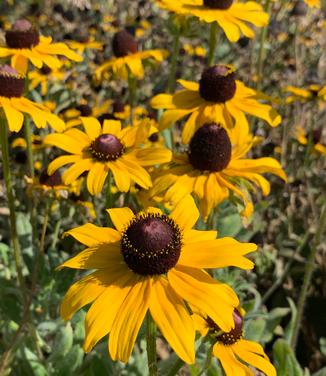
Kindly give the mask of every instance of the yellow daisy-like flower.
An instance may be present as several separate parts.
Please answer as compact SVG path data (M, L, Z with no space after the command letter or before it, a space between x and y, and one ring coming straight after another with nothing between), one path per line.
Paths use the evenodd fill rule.
M321 3L320 0L304 0L306 4L310 7L314 7L319 8L321 7Z
M313 131L312 138L313 148L314 150L322 155L326 156L326 146L324 145L320 142L322 137L322 129L317 129ZM297 127L296 130L295 135L298 141L303 145L308 145L309 141L309 137L304 130L303 127Z
M199 199L203 216L206 220L213 208L227 198L231 192L244 201L245 207L244 216L249 217L252 213L253 207L246 187L253 189L252 184L260 187L264 195L268 195L270 191L270 183L260 174L269 173L277 175L286 181L286 176L279 162L272 158L248 159L244 157L252 147L253 139L249 134L233 129L228 131L216 124L212 123L203 126L195 133L190 142L187 155L175 155L172 161L171 168L162 170L162 174L154 182L153 187L150 191L153 197L163 195L164 201L176 203L186 195L192 193Z
M243 316L238 309L234 309L233 315L235 326L231 331L227 332L223 331L211 318L199 313L193 314L195 325L200 332L202 336L209 335L214 342L213 349L213 354L220 362L225 372L226 376L253 376L256 374L248 367L251 366L257 368L267 376L276 376L277 374L275 368L271 363L262 346L254 341L247 340L243 338Z
M176 1L172 0L158 0L158 4L162 7L178 14L189 15L199 18L199 20L208 23L217 22L224 31L228 39L232 42L237 42L242 34L249 38L253 38L255 35L254 31L248 25L248 23L255 25L257 27L265 27L268 23L269 17L267 13L263 11L263 7L255 1L248 1L243 3L235 0L180 0Z
M238 298L230 287L214 280L203 268L217 268L229 266L251 269L254 264L243 255L256 250L256 245L251 243L240 243L231 238L216 239L216 231L199 231L192 229L199 217L199 213L192 197L186 196L169 216L164 214L159 209L151 207L135 215L128 207L107 210L116 229L110 228L103 228L88 224L67 232L88 248L60 266L79 269L98 269L71 286L64 299L61 308L61 314L64 320L70 319L75 312L87 304L92 303L85 320L86 334L84 345L84 351L89 352L101 338L110 333L109 350L112 359L127 362L131 354L140 327L148 310L165 338L181 359L188 363L193 363L195 359L194 343L195 337L195 328L185 302L200 309L215 320L224 330L229 331L234 327L232 312L238 304Z
M40 36L38 31L34 28L30 22L26 20L17 20L11 29L6 31L5 37L6 39L7 47L0 47L0 58L11 56L11 64L20 74L26 74L29 60L36 68L41 68L44 64L53 69L57 69L61 67L62 63L56 55L64 56L69 59L78 62L82 61L83 58L70 49L63 43L52 43L52 38L48 37Z
M249 125L245 115L245 113L258 117L264 120L274 127L280 124L281 118L279 114L268 105L258 102L259 94L254 90L245 86L241 81L235 80L235 73L232 67L225 65L216 65L204 70L199 83L182 80L177 81L185 88L172 95L168 94L160 94L151 99L151 106L156 109L166 109L160 120L160 130L165 129L184 117L190 115L184 126L182 134L182 139L183 143L188 143L190 139L198 128L206 122L216 122L227 128L231 128L235 126L239 128L247 129Z
M129 71L135 78L142 79L144 76L144 69L142 61L144 60L151 59L159 63L161 63L168 54L167 50L154 50L138 51L138 44L131 34L130 34L125 30L121 30L113 36L112 47L115 57L105 63L98 68L97 68L95 73L97 78L100 79L104 73L110 70L114 74L123 79L127 79Z
M40 86L41 88L41 95L44 96L47 94L49 86L50 83L55 82L62 82L64 79L65 75L66 74L58 69L53 70L45 65L43 65L43 66L39 71L35 70L28 73L29 83L29 89L30 91L35 89Z
M0 66L0 109L2 106L10 131L15 132L19 132L22 127L24 119L24 113L28 114L33 120L35 124L38 128L45 128L47 123L57 131L60 132L65 129L65 124L59 117L49 112L49 111L45 106L31 101L23 96L25 82L25 78L19 74L16 70L7 65Z
M286 103L292 103L296 101L298 101L302 103L315 100L318 100L326 102L326 86L322 86L315 84L311 84L313 85L309 85L306 89L292 86L288 86L283 90L291 94L286 99Z
M69 185L85 172L88 171L87 180L87 187L90 193L95 195L101 192L108 173L111 171L114 177L115 183L119 191L126 192L130 189L131 180L146 189L152 186L151 177L143 167L169 162L171 159L171 151L165 148L141 148L140 145L147 139L149 131L149 126L145 124L121 129L121 121L105 120L102 128L100 123L97 119L90 117L81 117L85 133L76 128L72 128L61 134L52 134L47 136L44 143L58 147L72 154L59 157L50 163L47 172L51 175L59 168L70 163L74 164L63 173L63 180L65 184Z

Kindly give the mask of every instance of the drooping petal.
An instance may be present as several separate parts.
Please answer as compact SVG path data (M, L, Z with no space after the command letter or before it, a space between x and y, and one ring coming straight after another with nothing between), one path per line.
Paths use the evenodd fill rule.
M152 282L150 278L140 278L140 280L133 286L120 308L113 323L109 341L109 351L113 360L119 360L123 362L127 362L130 356L141 325L149 306L149 302L151 294L151 284Z
M190 229L194 226L197 221L199 217L199 212L197 207L191 195L187 195L180 201L170 215L170 216L178 225L182 230L186 230Z
M168 279L175 292L187 302L203 312L213 320L223 331L228 332L234 327L233 314L234 309L239 305L239 301L236 295L230 287L216 281L205 272L197 268L178 266L168 272Z
M174 291L165 279L160 277L154 279L152 287L152 292L149 307L152 316L159 328L161 332L178 356L186 362L191 364L194 363L195 357L194 345L195 335L195 329L189 313L183 301Z

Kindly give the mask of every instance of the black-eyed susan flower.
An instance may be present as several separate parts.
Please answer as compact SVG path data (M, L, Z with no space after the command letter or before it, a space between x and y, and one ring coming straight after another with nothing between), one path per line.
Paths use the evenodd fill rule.
M284 91L290 94L290 95L286 97L286 103L292 103L296 101L303 103L305 102L317 100L317 101L321 101L326 102L326 86L322 86L317 84L313 84L311 85L310 85L306 88L302 88L291 86L289 86L285 87Z
M29 90L34 90L40 86L41 90L41 95L44 96L48 93L49 84L57 82L61 82L64 80L65 74L64 72L58 69L52 69L45 65L39 70L33 70L28 73L29 85Z
M44 128L48 124L59 132L63 131L65 128L64 122L57 116L49 112L45 106L31 101L23 96L25 84L25 78L14 69L7 65L0 66L0 106L3 110L9 126L10 131L14 132L18 132L22 127L24 119L24 113L28 114L33 120L35 124L38 128Z
M43 63L52 69L57 69L62 66L62 62L58 59L57 55L63 56L71 60L78 62L83 61L82 57L71 50L68 46L63 43L52 43L52 38L39 35L38 30L34 28L30 22L26 20L18 20L13 25L12 29L6 31L5 36L7 47L0 47L0 58L11 56L11 64L20 74L26 74L29 61L38 68L42 68Z
M322 129L317 129L312 132L312 139L311 141L313 146L313 150L321 154L322 155L326 156L326 145L321 144L322 133ZM305 131L303 127L297 127L295 131L295 135L300 144L304 145L308 145L309 143L309 136Z
M204 70L199 83L182 80L177 81L185 88L172 95L168 94L160 94L151 99L151 106L156 109L166 109L160 120L160 130L165 129L184 117L189 116L183 128L182 139L183 143L188 143L190 139L198 128L206 122L216 122L227 128L237 127L247 129L248 125L245 113L255 116L264 120L274 127L280 124L281 120L280 115L267 104L263 104L258 101L259 95L255 90L247 87L240 81L235 79L235 72L233 68L227 65L216 65Z
M75 312L89 303L93 303L86 316L86 335L83 349L88 353L102 337L109 334L109 351L113 360L128 361L141 325L148 310L165 338L181 359L188 363L193 363L195 356L194 348L195 332L193 322L185 303L187 302L211 317L226 331L231 330L234 326L232 313L238 303L238 299L230 287L214 280L203 268L217 268L231 265L249 270L254 264L243 255L256 250L256 245L251 243L240 243L231 238L216 239L216 231L197 231L192 228L200 216L192 197L187 195L178 205L170 215L163 214L161 210L151 207L135 215L129 208L116 208L107 210L116 229L110 228L101 228L89 223L71 230L67 233L89 248L59 266L78 269L97 269L70 287L61 305L61 315L66 320L70 319Z
M30 196L35 192L35 193L43 195L52 196L56 198L67 198L68 196L69 187L63 183L61 173L57 170L51 177L46 170L42 170L39 175L33 178L25 177L27 185L27 191Z
M277 376L275 368L271 363L262 346L256 342L245 339L243 325L244 318L238 309L234 309L233 315L235 326L231 331L225 332L209 317L196 312L194 318L195 325L202 335L206 337L208 335L213 343L213 354L220 362L225 372L226 376L254 376L254 372L249 366L253 367L261 371L267 376Z
M253 38L255 34L252 28L248 26L248 23L256 26L257 27L265 27L268 23L269 17L267 13L263 11L263 7L258 2L252 1L242 2L235 0L181 0L177 1L171 0L158 0L158 4L164 8L181 15L190 15L195 17L204 22L208 23L217 22L224 31L228 39L232 42L237 42L242 34L249 38Z
M252 213L253 208L247 188L253 189L253 185L260 187L264 195L268 195L270 191L270 183L260 174L267 173L272 173L286 180L286 176L279 162L272 158L266 158L250 159L244 158L252 146L253 140L249 134L235 129L227 130L216 124L212 123L199 128L191 139L187 153L173 156L171 168L162 170L162 174L154 182L151 192L153 196L163 194L163 201L175 203L187 194L192 193L199 199L203 216L206 220L213 208L227 198L231 192L244 201L245 207L243 215L249 218Z
M151 50L139 51L137 42L132 35L125 30L121 30L114 35L112 42L112 49L115 57L105 63L98 68L97 68L95 73L98 79L107 71L111 71L119 77L127 80L129 71L135 78L142 79L144 76L143 60L151 59L159 63L161 63L168 54L166 50L161 50L157 49Z
M149 131L149 126L142 124L138 126L128 127L121 129L121 121L105 120L102 127L97 119L89 117L81 118L85 132L75 128L72 128L61 134L51 134L46 137L45 143L62 149L72 154L59 157L49 164L48 172L51 176L58 168L71 163L73 165L63 173L63 180L65 184L69 185L82 174L87 171L87 187L90 193L94 195L101 192L108 173L112 172L117 187L119 191L126 192L130 189L131 180L147 190L152 184L150 176L144 167L169 162L171 159L171 151L165 148L140 148L141 144L147 139Z

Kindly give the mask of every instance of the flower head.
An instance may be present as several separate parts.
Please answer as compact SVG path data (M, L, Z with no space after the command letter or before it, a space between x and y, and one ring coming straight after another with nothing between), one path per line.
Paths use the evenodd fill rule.
M114 177L117 188L124 193L130 190L131 180L147 190L152 184L150 177L144 166L152 166L158 164L169 162L171 158L171 152L165 148L141 148L140 146L147 138L150 131L150 125L144 124L137 126L121 129L121 122L116 120L104 120L103 127L97 119L90 117L82 117L81 120L85 129L85 133L73 127L62 134L52 134L46 137L45 142L50 145L56 146L72 154L59 157L50 163L48 170L50 175L59 168L68 164L73 164L63 173L63 181L68 185L74 181L84 172L88 172L87 179L87 188L91 194L97 194L101 192L108 173L111 171Z
M216 239L216 231L198 231L192 229L199 216L198 211L192 198L188 195L178 205L170 215L164 214L161 210L151 207L135 215L129 208L108 209L109 214L116 229L96 227L90 223L67 232L89 248L77 255L60 266L81 269L99 269L71 286L62 303L61 314L64 319L69 319L77 310L89 303L93 303L86 316L86 336L83 349L88 352L101 338L110 333L109 348L112 359L126 362L131 354L139 329L148 310L157 324L161 332L178 355L187 363L193 363L195 355L194 350L195 328L185 302L202 310L228 332L234 327L232 312L238 303L238 299L230 287L214 280L201 268L214 268L232 265L247 269L253 268L253 263L243 255L255 250L256 246L251 243L240 243L231 238Z
M197 328L203 336L209 335L213 343L213 354L220 362L225 372L226 376L234 376L232 375L242 376L253 375L253 373L249 367L249 365L258 369L263 372L266 376L276 376L276 371L274 367L270 362L261 345L255 342L244 339L243 321L244 321L242 313L236 308L233 312L233 316L235 324L234 328L227 332L223 331L210 317L206 316L199 312L194 313L194 320Z
M163 201L175 203L187 194L194 193L199 200L203 216L207 219L212 209L227 198L232 192L243 201L245 207L243 215L247 217L251 216L253 208L248 190L244 186L243 182L252 189L255 185L261 188L264 195L268 195L270 191L270 183L260 174L269 173L277 175L286 181L286 176L278 161L272 158L248 159L244 157L253 146L253 139L251 135L245 132L240 133L237 129L227 130L215 123L207 123L196 131L189 144L187 154L174 154L170 169L162 169L161 173L154 181L153 188L149 191L152 197L163 195Z
M14 23L11 29L7 30L5 36L7 47L0 47L0 57L6 57L11 56L11 65L21 74L26 74L28 69L28 63L29 61L38 68L42 68L43 64L45 64L52 69L57 69L62 66L62 62L58 59L57 55L64 56L69 59L77 62L82 61L83 58L70 49L63 43L52 43L52 38L41 36L36 28L28 21L22 18Z
M9 126L10 131L14 132L18 132L22 127L24 119L24 113L27 113L31 117L38 128L44 128L48 122L56 131L63 131L65 128L64 122L58 117L47 110L47 108L40 104L31 101L23 96L25 84L25 78L13 68L7 65L0 66L0 107L2 107Z
M204 70L199 83L182 80L177 81L185 88L172 95L168 94L160 94L151 99L151 106L156 109L166 109L160 120L160 129L165 129L184 117L189 116L183 128L182 139L183 143L188 143L195 132L199 127L208 122L216 122L227 128L237 127L242 132L246 132L248 128L248 124L245 113L258 117L266 121L274 127L280 124L281 118L279 114L273 110L271 106L258 102L259 94L254 90L247 87L240 81L235 79L235 72L233 68L227 65L215 65Z
M268 23L269 17L260 4L254 1L241 2L232 0L180 0L176 1L172 0L158 0L158 5L166 9L181 15L187 15L196 17L201 21L207 23L217 22L224 31L228 39L232 42L237 42L243 33L247 38L253 38L255 34L253 30L248 25L248 23L258 27L265 27Z
M101 78L104 73L110 70L121 78L127 79L129 72L138 79L142 79L144 76L144 69L142 61L145 60L151 59L159 63L161 63L168 53L164 50L151 50L139 51L139 47L137 42L133 36L126 30L122 30L114 34L112 42L112 50L114 54L114 57L100 66L96 71L97 78Z

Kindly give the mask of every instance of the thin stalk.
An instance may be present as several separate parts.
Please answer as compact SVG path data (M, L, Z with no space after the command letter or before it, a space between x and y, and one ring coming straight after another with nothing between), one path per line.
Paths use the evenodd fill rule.
M168 76L167 91L168 93L172 93L174 91L175 87L176 71L180 48L180 30L178 30L174 35L173 45L172 50L170 66L169 77Z
M25 119L24 125L25 137L27 146L27 150L28 164L30 177L33 179L35 175L34 166L34 160L32 146L32 133L31 129L30 118L26 116Z
M178 358L175 362L170 369L169 374L168 372L167 376L173 376L177 375L179 370L183 367L185 363L182 359Z
M15 209L14 196L12 187L12 183L9 164L9 151L7 129L6 119L0 114L0 138L2 154L3 170L4 179L7 193L8 204L9 210L10 228L11 238L13 246L15 263L17 274L19 284L23 294L25 290L25 286L23 274L23 266L21 252L16 224L16 216ZM25 300L25 294L24 297Z
M112 190L111 192L112 184L112 176L111 171L109 171L107 179L106 199L106 206L105 204L106 209L108 209L112 207Z
M129 71L128 78L128 83L129 95L130 115L130 124L134 123L133 122L134 108L135 110L136 104L136 95L137 85L137 81L134 75L130 72Z
M152 317L148 311L146 318L146 334L147 350L148 368L149 372L149 376L157 376L158 374L157 358L156 353L156 325Z
M215 64L215 53L217 44L218 36L218 26L217 22L212 22L210 28L209 48L208 62L208 66L211 66Z
M268 30L268 25L261 30L259 46L258 62L257 69L257 79L256 88L259 90L261 87L261 83L264 65L265 57L265 44L267 36ZM265 7L265 11L269 14L270 14L271 8L271 0L266 0Z
M197 376L200 376L206 373L206 371L210 368L212 360L213 346L215 345L211 345L207 353L207 355L205 363L203 369L199 372Z
M308 291L315 266L315 263L314 263L320 242L326 226L326 202L324 202L320 218L319 223L313 243L311 251L306 264L303 282L297 306L298 307L297 316L295 321L293 333L291 341L291 346L294 351L297 344L300 327L302 320L303 315Z

